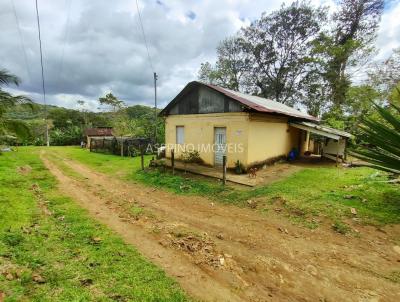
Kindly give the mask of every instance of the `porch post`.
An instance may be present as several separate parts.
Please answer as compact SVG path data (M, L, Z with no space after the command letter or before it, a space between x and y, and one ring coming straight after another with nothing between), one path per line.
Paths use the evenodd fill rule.
M226 164L227 166L227 160L226 155L223 155L223 185L227 184L226 183L226 173L227 169Z
M171 149L171 161L172 173L174 176L174 164L175 160L174 149Z
M337 141L337 145L336 160L336 167L338 167L339 155L340 137Z

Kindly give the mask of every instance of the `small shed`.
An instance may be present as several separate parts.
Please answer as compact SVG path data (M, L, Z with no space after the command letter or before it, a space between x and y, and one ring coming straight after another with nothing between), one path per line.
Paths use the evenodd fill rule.
M114 137L112 131L112 127L96 127L94 128L89 128L85 129L84 134L86 138L86 147L89 148L90 148L92 138L93 139L104 139L102 138L109 139L113 139Z
M324 157L334 160L345 159L346 155L346 148L348 139L354 137L349 133L336 129L314 123L303 121L299 122L293 122L289 123L292 127L300 129L306 131L307 134L303 150L307 150L313 153L320 153ZM314 143L310 138L310 132L318 136L322 137L322 144L317 152Z

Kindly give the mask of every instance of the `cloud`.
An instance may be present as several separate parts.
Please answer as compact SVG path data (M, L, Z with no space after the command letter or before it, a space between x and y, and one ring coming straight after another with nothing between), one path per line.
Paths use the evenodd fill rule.
M378 53L375 59L380 60L386 59L391 54L393 49L400 47L400 18L399 20L400 12L400 1L390 1L387 5L383 14L378 33L378 37L376 42L376 46L378 50Z
M153 76L139 24L135 1L123 0L111 3L107 0L87 1L72 0L58 1L49 1L39 0L39 5L42 34L46 87L49 103L72 108L76 107L76 99L85 100L92 110L96 110L98 98L109 90L129 104L145 104L152 105L154 96ZM244 0L146 0L139 1L149 52L155 71L159 74L158 89L159 103L162 107L175 96L186 83L195 79L201 62L215 60L215 49L219 41L233 34L242 27L259 17L263 11L269 12L278 9L283 2L279 0L264 1ZM6 68L21 77L23 83L15 91L28 95L41 102L41 82L38 45L34 1L14 0L28 65L26 64L11 1L0 1L0 16L3 25L0 34L2 45L0 49L1 68ZM382 25L376 45L382 49L378 57L387 56L393 47L400 45L400 21L397 16L400 12L400 3L392 2L382 18ZM321 1L326 5L334 6L334 0ZM322 2L313 0L314 5Z

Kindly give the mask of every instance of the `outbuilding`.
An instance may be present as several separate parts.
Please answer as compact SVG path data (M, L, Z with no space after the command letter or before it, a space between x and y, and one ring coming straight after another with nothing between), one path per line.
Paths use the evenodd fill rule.
M114 138L112 131L112 127L97 127L95 128L89 128L85 129L84 134L86 138L86 147L90 149L91 141L93 139L100 139L98 138L110 139Z
M346 140L352 136L348 133L327 127L320 126L317 118L308 114L278 102L253 95L249 95L217 86L195 81L188 84L159 114L165 117L165 128L166 158L171 157L171 151L174 150L177 160L186 151L197 151L204 164L211 166L221 165L223 156L226 155L228 168L232 168L239 163L246 168L266 164L282 158L286 158L291 151L301 155L311 153L312 140L310 138L310 132L328 139L328 144L322 144L322 152L336 159L345 157Z

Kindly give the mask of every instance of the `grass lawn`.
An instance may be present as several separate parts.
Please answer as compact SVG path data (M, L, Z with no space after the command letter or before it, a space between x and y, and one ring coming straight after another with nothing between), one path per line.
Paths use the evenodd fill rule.
M0 156L0 292L5 293L7 301L187 301L188 299L176 283L165 275L165 273L145 259L132 247L126 244L116 235L105 227L89 217L75 202L68 198L60 195L56 188L56 181L43 165L38 156L39 149L27 147ZM72 151L86 161L92 157L71 148L65 148ZM111 167L122 165L121 159L110 156ZM108 172L117 172L117 168Z
M360 222L379 225L400 223L400 185L386 183L387 177L384 173L368 168L348 168L320 167L306 168L283 180L267 186L258 187L253 189L238 189L230 187L224 187L218 182L212 179L208 180L183 174L175 175L154 170L144 172L140 171L140 158L123 158L116 156L92 153L76 147L53 147L54 152L68 156L85 164L98 171L117 176L123 179L142 183L150 186L162 188L178 194L195 194L209 197L220 202L236 204L240 206L255 205L260 211L267 212L273 210L280 210L293 221L297 221L310 227L316 227L321 219L327 218L334 223L334 228L341 233L346 232L346 225L342 222L350 218L357 218ZM356 209L357 215L351 213L351 207ZM146 164L149 160L151 156L146 156Z

